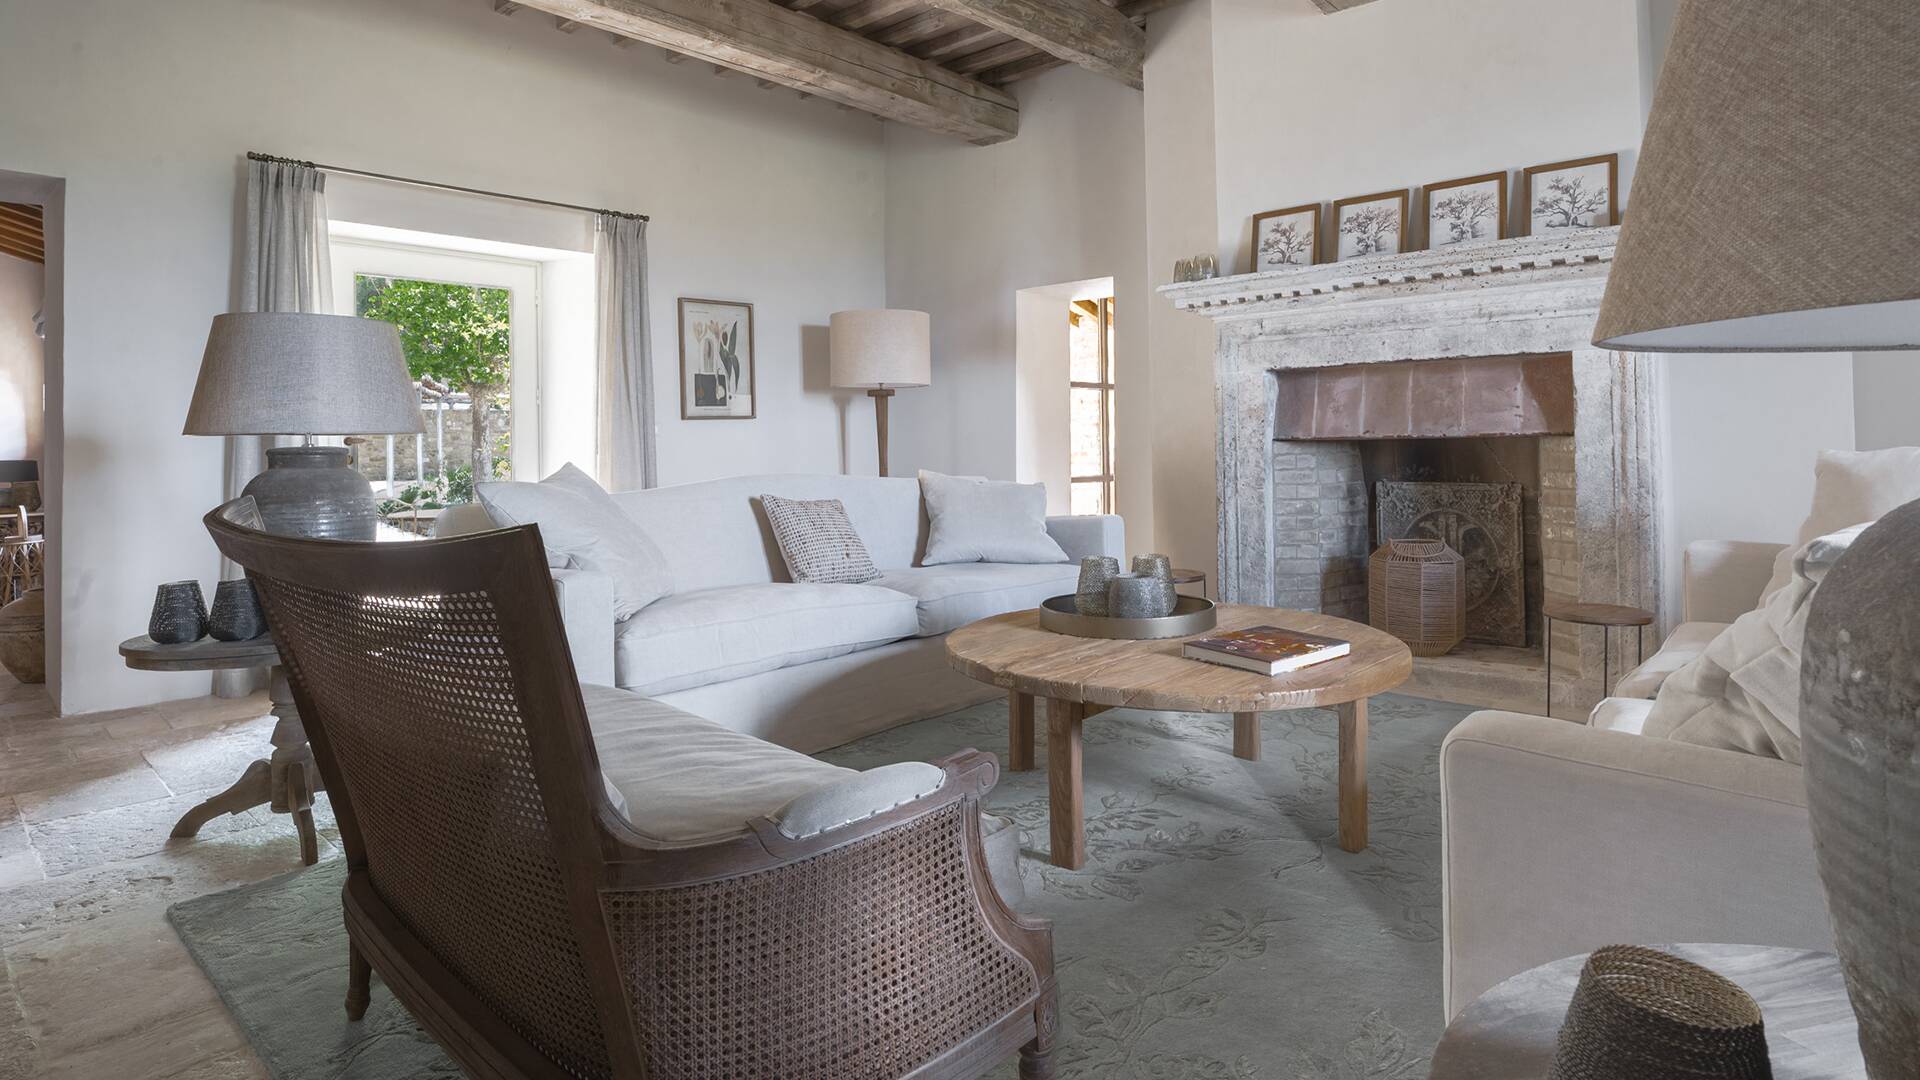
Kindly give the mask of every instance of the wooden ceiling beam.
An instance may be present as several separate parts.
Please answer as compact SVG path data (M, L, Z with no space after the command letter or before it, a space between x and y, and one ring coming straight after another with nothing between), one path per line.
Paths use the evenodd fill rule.
M881 44L896 47L907 47L924 41L969 23L964 17L949 11L938 9L929 9L899 22L884 27L869 35L871 39Z
M1007 41L1007 36L989 27L975 23L966 23L958 28L909 49L913 54L922 58L946 63L948 57L964 54Z
M1325 14L1335 14L1372 2L1372 0L1313 0L1314 5Z
M31 262L44 264L44 250L38 247L22 244L0 236L0 254L10 255Z
M1037 53L980 72L978 78L990 85L1000 86L1036 76L1050 70L1066 65L1067 61L1042 53Z
M947 66L966 74L972 74L1027 59L1036 55L1046 55L1037 52L1028 42L1012 39L949 61Z
M1138 89L1143 86L1145 35L1127 16L1097 0L930 0L931 5L960 14L1026 43L1046 53L1116 79Z
M829 22L848 30L861 31L886 21L923 4L923 0L858 0L854 4L822 16Z
M528 0L522 5L715 63L907 124L987 144L1011 138L1018 130L1018 104L1012 97L980 82L816 18L763 0Z

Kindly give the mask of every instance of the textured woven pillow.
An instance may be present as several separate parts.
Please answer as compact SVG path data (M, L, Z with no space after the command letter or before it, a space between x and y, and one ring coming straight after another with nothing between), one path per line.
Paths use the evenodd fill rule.
M853 527L842 503L837 499L793 500L763 493L759 498L794 582L823 583L862 583L882 576Z

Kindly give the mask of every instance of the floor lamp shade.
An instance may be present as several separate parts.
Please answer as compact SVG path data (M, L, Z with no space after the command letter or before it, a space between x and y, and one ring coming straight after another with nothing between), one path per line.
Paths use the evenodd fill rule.
M418 393L410 377L396 327L387 322L339 315L261 312L217 315L213 320L183 432L190 435L290 434L395 434L423 432Z
M1601 347L1641 351L1828 351L1920 348L1920 251L1910 219L1914 178L1920 175L1920 4L1913 0L1850 0L1815 4L1806 0L1682 0L1662 69L1594 337Z
M1685 0L1677 14L1596 331L1599 346L1642 351L1856 351L1920 346L1920 252L1907 205L1920 169L1920 1ZM1870 1078L1912 1080L1920 1051L1920 682L1920 500L1893 510L1859 535L1821 580L1808 607L1800 671L1800 728L1808 809L1816 856Z
M875 402L879 476L888 476L888 399L899 387L923 387L930 383L930 317L926 312L900 309L869 309L835 312L830 319L830 382L837 388L865 389Z

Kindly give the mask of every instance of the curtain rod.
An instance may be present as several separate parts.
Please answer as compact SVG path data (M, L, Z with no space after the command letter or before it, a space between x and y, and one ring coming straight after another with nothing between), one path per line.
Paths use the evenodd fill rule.
M246 157L250 160L301 166L325 172L380 180L407 185L450 191L505 200L587 212L643 221L651 221L647 214L611 210L437 182L427 181L283 157L248 150Z

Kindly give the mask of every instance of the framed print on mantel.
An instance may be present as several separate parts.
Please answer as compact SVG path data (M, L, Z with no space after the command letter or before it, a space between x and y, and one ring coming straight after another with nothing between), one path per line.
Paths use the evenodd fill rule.
M1405 189L1339 200L1333 204L1330 240L1338 262L1362 256L1403 252L1409 199L1408 193Z
M1545 235L1560 229L1605 227L1618 223L1618 154L1598 156L1530 167L1524 171L1524 193L1527 209L1526 220L1529 235Z
M1252 224L1252 273L1313 264L1319 260L1319 227L1321 204L1317 203L1287 209L1270 211L1255 215Z
M678 302L681 415L686 420L723 419L751 419L756 417L754 395L756 372L752 304L683 297Z
M1426 247L1430 250L1476 240L1506 238L1508 216L1507 173L1503 171L1428 185L1422 191L1422 217L1426 223Z

